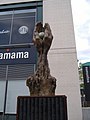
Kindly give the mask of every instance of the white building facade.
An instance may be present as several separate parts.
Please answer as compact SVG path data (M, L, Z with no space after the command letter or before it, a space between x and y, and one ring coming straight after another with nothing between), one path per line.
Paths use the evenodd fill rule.
M41 1L43 10L42 9L43 14L42 19L43 17L43 23L49 23L51 27L54 38L52 44L51 48L48 55L49 62L51 73L51 75L56 77L57 80L56 95L66 95L67 97L67 106L68 116L68 120L82 120L82 114L81 103L80 92L79 83L78 70L76 53L76 49L74 33L73 21L72 14L71 4L71 0L28 0L0 0L0 7L5 6L17 4L18 5L26 3L33 3L37 1ZM8 95L7 99L8 103L7 101L6 109L7 113L15 113L16 108L16 101L14 98L15 98L19 95L29 95L29 93L28 89L25 85L25 81L10 81L8 85L8 91L13 88L12 92L8 93L9 95L10 93L10 98ZM2 99L0 99L0 105L2 102L2 105L0 109L1 113L3 111L4 101L3 103L4 99L3 93L5 92L5 81L0 81L0 90L1 92L1 88L3 91L2 93L0 92ZM12 106L11 102L13 101L15 102ZM14 97L12 97L14 93L15 93ZM34 67L31 68L34 69Z

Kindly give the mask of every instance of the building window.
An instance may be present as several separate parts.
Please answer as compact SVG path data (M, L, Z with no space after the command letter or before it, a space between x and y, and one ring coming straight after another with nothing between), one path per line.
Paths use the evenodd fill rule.
M27 10L16 10L5 12L1 12L0 15L0 45L7 45L14 44L12 45L16 44L31 43L32 41L33 30L35 25L36 17L36 10L34 9L27 9L29 10L25 9Z

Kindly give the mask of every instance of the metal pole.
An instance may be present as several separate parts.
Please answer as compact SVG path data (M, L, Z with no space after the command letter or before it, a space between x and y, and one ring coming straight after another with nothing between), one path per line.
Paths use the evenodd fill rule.
M36 70L36 64L34 64L34 72L33 70L34 74Z
M6 105L7 97L8 83L8 64L6 67L6 82L5 91L4 104L3 111L2 120L4 120L5 113L6 109Z

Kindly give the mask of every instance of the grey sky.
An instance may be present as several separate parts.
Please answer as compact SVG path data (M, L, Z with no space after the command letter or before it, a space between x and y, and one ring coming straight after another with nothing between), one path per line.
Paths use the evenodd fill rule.
M77 52L77 56L78 60L82 61L80 62L85 62L89 61L90 63L90 0L71 0L72 5L73 19L74 23L75 35L76 44Z

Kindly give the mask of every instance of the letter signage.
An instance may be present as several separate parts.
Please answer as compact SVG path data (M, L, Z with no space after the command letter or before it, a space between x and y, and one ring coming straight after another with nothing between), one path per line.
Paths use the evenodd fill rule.
M81 68L83 68L83 73L84 83L84 87L85 99L86 101L90 101L90 66L85 66L85 65Z
M24 47L26 48L12 48L8 49L10 48L0 49L0 65L3 64L9 65L8 64L10 65L11 64L23 64L21 63L25 64L23 63L27 64L25 63L31 64L35 64L36 62L36 50L34 46L32 46L28 48Z

